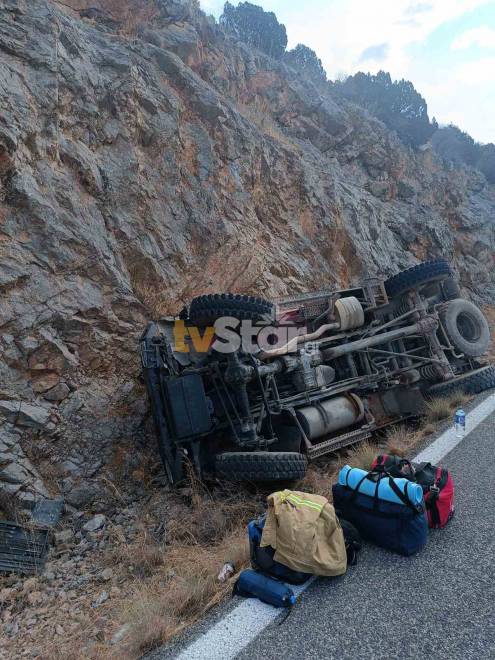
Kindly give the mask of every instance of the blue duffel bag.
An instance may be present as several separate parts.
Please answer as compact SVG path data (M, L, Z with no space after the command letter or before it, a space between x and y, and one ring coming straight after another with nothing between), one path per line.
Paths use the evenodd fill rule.
M424 504L416 505L403 503L399 504L380 499L376 496L368 496L337 483L333 488L333 502L338 516L352 523L358 530L362 536L377 545L402 555L409 556L419 551L426 543L428 535L428 522Z

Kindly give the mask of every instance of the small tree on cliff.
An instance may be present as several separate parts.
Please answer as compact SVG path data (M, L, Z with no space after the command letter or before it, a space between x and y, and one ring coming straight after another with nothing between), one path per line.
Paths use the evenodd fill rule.
M495 183L495 145L491 143L480 146L480 157L477 164L478 168L482 171L486 178L489 183Z
M432 138L432 145L434 149L442 158L451 163L456 164L466 164L474 167L479 157L479 147L471 137L456 126L452 124L438 129Z
M295 48L285 53L284 57L284 61L290 66L306 76L315 82L326 82L326 74L321 61L313 50L303 44L298 44Z
M230 2L226 2L223 13L220 19L220 24L228 31L234 34L241 40L274 58L279 59L283 56L287 45L287 36L285 26L279 23L273 12L266 12L260 7L245 1L234 7Z
M390 128L396 131L403 141L414 146L418 146L427 142L437 128L436 123L430 123L425 99L416 91L412 83L406 80L392 81L390 74L381 70L375 75L359 72L353 76L349 76L343 83L336 82L334 89L338 93L363 106L380 119Z

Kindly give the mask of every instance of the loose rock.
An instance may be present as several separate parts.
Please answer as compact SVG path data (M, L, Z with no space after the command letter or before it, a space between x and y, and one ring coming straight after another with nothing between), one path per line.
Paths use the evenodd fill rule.
M97 514L91 519L83 525L83 530L87 532L94 532L100 530L105 524L106 520L106 516L103 514Z

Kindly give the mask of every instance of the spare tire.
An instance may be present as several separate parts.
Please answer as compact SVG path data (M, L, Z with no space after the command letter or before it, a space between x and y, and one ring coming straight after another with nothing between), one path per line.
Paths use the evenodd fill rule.
M482 355L487 352L491 339L489 326L485 317L479 308L471 302L461 298L457 298L449 301L446 305L445 309L441 312L440 317L447 336L454 347L463 354L470 357L477 357Z
M389 297L399 296L410 290L432 282L440 281L444 279L453 277L452 271L448 262L442 259L437 259L421 263L413 267L399 273L385 281L385 288Z
M427 396L437 397L448 396L454 392L461 391L467 394L477 394L489 389L495 388L495 365L488 365L465 374L460 375L449 381L439 383L430 387L426 392Z
M217 455L215 466L217 476L232 481L272 482L277 481L289 481L301 479L305 475L307 467L307 457L301 453L291 452L229 452Z
M189 312L189 317L192 323L197 326L202 327L213 325L217 319L225 316L229 316L241 320L250 320L254 323L264 320L273 320L274 308L272 303L264 299L246 295L226 293L222 294L212 294L204 295L194 298L191 302Z

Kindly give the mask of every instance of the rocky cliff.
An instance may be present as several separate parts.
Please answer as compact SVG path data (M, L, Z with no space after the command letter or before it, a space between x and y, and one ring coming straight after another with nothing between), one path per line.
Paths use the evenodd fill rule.
M125 493L142 489L146 451L155 452L143 389L139 381L138 337L148 318L177 311L194 294L225 290L270 295L352 283L364 275L388 275L425 258L443 255L453 261L463 285L479 298L494 299L495 191L476 170L447 171L428 148L414 153L363 110L314 87L289 68L225 36L210 18L178 2L160 2L160 14L129 37L118 23L97 12L80 13L48 0L0 0L0 489L28 502L40 494L63 495L73 506L82 506L124 483Z

